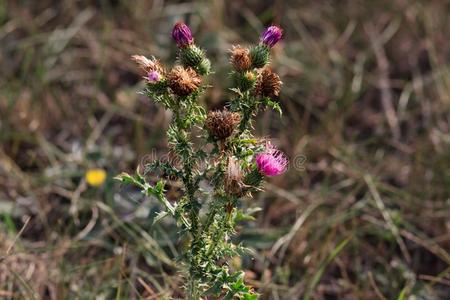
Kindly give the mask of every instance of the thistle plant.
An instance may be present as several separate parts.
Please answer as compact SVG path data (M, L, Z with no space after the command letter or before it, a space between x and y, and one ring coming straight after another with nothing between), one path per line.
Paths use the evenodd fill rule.
M278 75L269 68L270 50L282 37L282 30L276 26L269 27L262 35L258 44L249 49L238 45L232 47L230 60L234 87L230 89L230 100L225 109L207 112L198 101L207 88L204 78L211 73L211 65L204 50L196 45L190 29L186 24L180 22L173 27L172 36L178 48L178 63L169 70L156 59L138 55L132 57L144 73L146 88L142 93L174 114L167 133L170 152L177 162L154 160L132 175L122 173L116 178L125 184L135 185L146 195L152 197L161 203L164 209L155 220L168 216L173 218L180 229L179 234L189 241L189 246L180 259L186 279L185 292L186 299L199 299L210 296L226 299L257 299L257 293L244 283L244 271L233 269L228 263L231 257L246 254L250 250L232 241L236 226L240 222L252 219L251 213L243 208L242 201L262 189L262 183L268 177L279 175L286 171L288 163L287 157L266 139L259 139L252 134L253 120L259 111L268 107L282 113L277 101L282 83ZM180 181L184 192L179 200L172 202L166 198L165 191L175 181ZM149 180L147 175L156 173L162 176L156 182Z

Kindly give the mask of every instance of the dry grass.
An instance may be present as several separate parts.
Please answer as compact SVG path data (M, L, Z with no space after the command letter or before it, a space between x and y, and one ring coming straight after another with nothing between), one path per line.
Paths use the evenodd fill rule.
M254 259L243 257L232 262L247 269L247 280L267 299L450 299L450 43L448 39L450 6L446 1L381 0L373 1L206 1L181 3L170 1L3 1L0 5L0 235L0 299L156 299L180 296L180 280L174 259L185 242L176 238L176 228L169 222L151 225L158 205L131 190L123 190L111 178L122 171L132 171L146 154L163 152L167 146L162 134L171 118L164 111L138 95L140 74L129 58L131 54L153 54L166 62L174 57L175 49L168 34L174 21L185 19L191 24L198 42L206 48L215 65L214 83L227 82L227 50L234 42L255 41L263 26L275 22L284 26L286 37L281 46L277 46L273 65L285 83L280 99L285 112L282 119L269 112L261 114L257 130L259 134L277 136L276 141L303 169L292 168L286 176L274 179L267 187L267 192L246 204L263 207L256 221L240 228L238 237L255 250ZM110 176L101 188L88 187L83 176L86 170L93 167L105 168ZM214 87L205 98L205 105L212 108L222 106L228 95ZM294 159L300 154L308 159Z

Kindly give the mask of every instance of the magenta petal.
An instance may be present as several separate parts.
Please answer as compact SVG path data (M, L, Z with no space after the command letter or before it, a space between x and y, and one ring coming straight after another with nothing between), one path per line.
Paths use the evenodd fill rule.
M149 72L147 76L147 80L150 82L155 82L159 81L161 76L160 75L157 71L151 71L153 72Z
M190 29L187 25L182 22L177 22L179 23L176 23L172 31L172 37L180 48L183 48L193 43L193 39L192 34Z
M287 159L283 153L272 146L273 145L267 144L265 152L261 153L256 156L256 163L259 171L263 174L267 176L274 176L279 175L285 172L287 168L288 163Z
M262 34L261 39L261 43L262 43L270 47L272 47L281 40L283 34L282 29L276 26L270 26L270 27L266 29L266 31Z

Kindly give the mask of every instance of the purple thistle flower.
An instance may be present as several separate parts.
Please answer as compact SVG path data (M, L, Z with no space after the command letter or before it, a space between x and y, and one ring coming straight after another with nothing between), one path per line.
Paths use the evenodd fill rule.
M260 41L264 44L271 48L282 38L283 33L282 29L276 26L269 26L262 35Z
M264 152L260 153L256 156L256 163L259 171L263 174L267 176L275 176L284 173L287 169L288 164L288 160L284 154L269 143L268 143Z
M194 42L194 40L192 36L190 28L184 23L182 22L177 22L174 26L172 32L172 38L176 41L178 48L182 48L186 47L190 45Z
M147 74L146 79L149 81L147 82L153 83L157 82L161 79L161 75L156 71L152 71Z

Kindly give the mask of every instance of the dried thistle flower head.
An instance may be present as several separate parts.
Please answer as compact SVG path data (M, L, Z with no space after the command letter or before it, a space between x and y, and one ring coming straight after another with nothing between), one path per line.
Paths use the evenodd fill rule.
M231 195L240 196L243 194L243 174L240 166L237 160L231 155L228 159L227 169L225 173L224 187L226 192Z
M175 94L180 96L184 96L188 95L197 90L201 83L201 78L191 67L185 68L181 66L176 66L168 73L167 77L169 86Z
M229 110L225 109L220 111L212 111L208 113L205 123L205 125L211 135L215 137L220 140L224 140L232 135L234 130L240 121L240 116L238 113L227 111Z
M136 62L141 69L147 74L155 71L161 75L164 74L164 69L159 61L154 58L150 59L142 55L132 55L132 60Z
M261 70L258 76L257 82L255 88L255 93L264 97L268 97L273 98L278 97L281 89L282 82L278 74L274 73L271 69L266 67Z
M240 72L245 71L250 69L252 64L250 54L248 49L246 48L241 47L240 45L235 45L231 50L231 60L230 58L231 63L236 71Z

